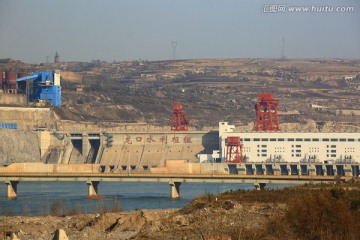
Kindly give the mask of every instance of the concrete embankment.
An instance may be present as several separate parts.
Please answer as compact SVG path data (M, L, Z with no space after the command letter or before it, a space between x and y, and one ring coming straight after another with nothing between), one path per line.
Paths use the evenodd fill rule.
M21 106L25 106L26 102L25 96L24 95L16 94L11 94L1 93L0 96L0 105L6 105Z
M40 146L37 134L32 132L26 132L18 130L10 129L0 129L0 165L7 165L14 162L33 162L40 161L40 150L39 146Z
M39 128L56 129L56 120L55 113L49 108L34 108L12 107L0 107L0 111L1 113L0 118L0 122L12 123L16 123L19 129L27 131L33 130L35 128Z

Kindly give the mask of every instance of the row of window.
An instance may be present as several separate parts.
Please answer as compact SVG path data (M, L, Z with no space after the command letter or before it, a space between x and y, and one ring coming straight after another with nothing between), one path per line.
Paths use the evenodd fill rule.
M257 149L258 157L260 153L267 153L267 149ZM354 153L355 151L355 149L350 147L348 151L346 147L345 152L346 153ZM335 149L329 149L331 150L326 150L327 154L332 153L332 154L337 153L337 150ZM293 149L292 148L291 153L301 153L303 151L300 149ZM321 151L318 149L314 149L316 150L309 150L310 153L318 153ZM281 151L275 151L275 153L285 153L285 149ZM245 152L251 152L251 149L249 148L245 150L243 151ZM293 155L295 154L291 154Z
M301 157L301 154L291 154L291 157ZM263 157L267 157L267 154L257 154L258 157L261 157L259 156ZM336 157L336 154L327 154L327 157Z
M297 149L295 150L291 150L292 153L297 152L295 153L300 153L302 152L301 149ZM267 149L261 149L261 152L258 148L257 152L267 153ZM334 153L338 152L334 149L335 150L326 150L327 153ZM310 150L310 152L321 152L318 150ZM355 152L353 149L352 151L348 150L350 151L345 151L345 153L350 152ZM280 152L286 152L284 151L275 151L275 153ZM247 152L251 152L249 149Z
M336 153L336 150L331 150L331 153ZM329 151L330 150L327 150L327 154Z
M252 138L254 139L248 138L241 139L246 142L247 141L300 141L311 142L309 141L317 142L321 141L326 142L355 142L356 140L356 139L352 138L321 138L323 139L317 138L286 138L288 139L282 138ZM356 141L360 141L360 139L359 139Z
M261 157L267 157L267 154L261 154ZM257 154L258 157L260 157L260 154Z
M291 157L301 157L301 154L291 154ZM261 157L259 156L263 157L267 157L267 154L257 154L258 157ZM327 154L327 157L336 157L336 154Z
M267 150L266 149L262 149L261 152L267 152ZM257 150L257 152L260 152L260 150Z

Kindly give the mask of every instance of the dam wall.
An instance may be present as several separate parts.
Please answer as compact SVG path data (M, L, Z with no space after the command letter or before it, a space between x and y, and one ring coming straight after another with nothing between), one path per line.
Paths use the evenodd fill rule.
M218 132L189 131L187 132L86 132L45 132L39 133L41 144L42 162L50 164L99 164L106 167L112 171L131 169L136 171L147 170L152 167L158 167L165 166L165 161L178 159L193 162L197 161L197 154L211 154L214 150L218 149L219 144L218 137Z
M27 162L41 162L49 164L98 164L102 166L106 166L113 171L130 169L136 171L147 170L151 168L165 166L165 160L184 160L188 162L198 162L197 154L211 154L214 150L218 149L219 144L218 137L218 132L191 131L183 132L106 132L67 132L45 131L26 131L10 129L0 129L0 161L1 165L8 165L12 163Z
M158 167L165 166L165 161L179 159L193 162L197 162L197 154L204 153L212 153L212 151L218 148L218 132L200 132L191 131L187 132L148 132L140 133L136 132L128 133L108 133L112 135L112 147L104 147L98 162L101 165L107 165L112 166L116 169L123 170L130 168L133 170L146 170L151 167ZM106 144L106 139L104 141Z
M12 163L19 162L36 162L40 161L40 144L38 136L35 132L24 131L13 129L0 129L0 165L8 165Z

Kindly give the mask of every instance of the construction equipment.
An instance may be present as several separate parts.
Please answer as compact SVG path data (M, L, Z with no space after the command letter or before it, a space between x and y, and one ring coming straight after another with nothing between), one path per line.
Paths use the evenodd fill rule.
M33 107L37 107L40 108L45 107L49 107L51 105L47 100L43 100L39 99L37 100L33 103Z

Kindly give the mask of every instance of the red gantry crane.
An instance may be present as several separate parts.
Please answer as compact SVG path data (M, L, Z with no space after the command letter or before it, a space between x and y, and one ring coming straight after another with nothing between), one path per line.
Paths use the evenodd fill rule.
M265 93L261 93L263 94L259 94L257 102L255 106L256 114L256 121L255 130L258 131L279 131L278 111L277 109L279 100L274 98L273 94Z
M171 123L171 131L187 131L189 126L189 121L185 116L186 113L183 108L183 105L178 103L175 103L173 106L172 112Z
M240 137L236 136L228 136L226 140L226 157L225 162L236 163L243 162L243 157L242 153L243 145L241 142L241 141Z

